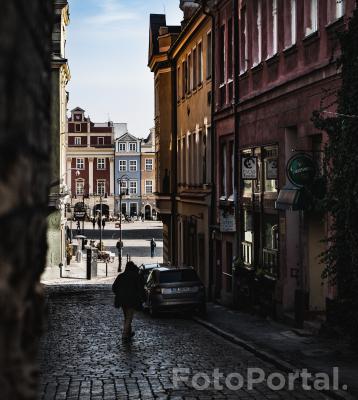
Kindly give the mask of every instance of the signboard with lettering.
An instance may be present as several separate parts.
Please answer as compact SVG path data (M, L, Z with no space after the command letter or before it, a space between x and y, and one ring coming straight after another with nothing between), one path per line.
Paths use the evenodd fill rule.
M257 168L258 161L257 157L253 156L244 156L242 157L241 170L241 176L243 180L256 180L258 177L258 166Z
M316 165L313 159L307 154L303 153L299 153L294 156L288 161L286 169L288 180L294 185L298 187L302 187L307 185L311 183L315 177L317 172Z
M278 162L277 158L266 159L266 179L269 180L277 180L278 178Z
M230 211L226 210L221 210L220 217L220 232L236 232L236 221L235 214L234 210Z
M86 215L86 210L85 206L81 201L80 203L76 203L74 207L74 219L78 221L81 221L85 219Z

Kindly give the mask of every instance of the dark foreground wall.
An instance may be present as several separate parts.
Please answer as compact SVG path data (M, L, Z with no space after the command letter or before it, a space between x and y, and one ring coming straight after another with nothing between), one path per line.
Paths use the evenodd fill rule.
M50 50L52 23L52 2L48 0L1 0L0 25L0 399L35 399L37 376L36 362L37 342L41 330L43 313L41 292L38 285L40 275L44 267L47 247L46 242L46 224L47 196L49 180L50 106Z

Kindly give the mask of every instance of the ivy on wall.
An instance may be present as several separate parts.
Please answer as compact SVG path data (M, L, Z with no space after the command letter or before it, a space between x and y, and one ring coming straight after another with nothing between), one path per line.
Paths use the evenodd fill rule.
M358 9L356 9L345 31L339 34L341 49L341 56L337 63L341 69L342 85L338 94L337 112L333 116L316 111L313 117L316 127L328 133L329 140L325 149L325 164L327 189L323 205L330 218L330 235L327 239L328 244L327 249L322 258L325 265L323 276L337 287L337 298L331 311L337 324L354 339L358 348L358 44Z

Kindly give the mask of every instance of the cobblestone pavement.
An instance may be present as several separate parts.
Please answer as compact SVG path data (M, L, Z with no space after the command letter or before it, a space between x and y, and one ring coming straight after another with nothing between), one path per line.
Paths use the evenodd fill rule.
M324 395L314 391L305 391L301 388L297 388L293 391L270 391L265 383L254 386L254 390L248 390L246 383L243 389L236 391L226 389L214 391L213 384L206 390L200 391L194 389L191 382L181 382L178 388L173 385L173 368L188 368L190 377L199 372L207 373L210 377L216 367L226 376L233 372L246 376L248 367L262 368L266 374L278 372L274 367L241 348L233 345L190 320L179 316L170 316L153 319L143 313L137 313L134 326L136 334L132 344L123 344L120 338L122 317L118 310L113 308L113 298L108 285L88 286L61 285L46 287L49 314L47 334L43 338L40 355L41 375L40 399L72 400L121 399L246 399L326 399Z

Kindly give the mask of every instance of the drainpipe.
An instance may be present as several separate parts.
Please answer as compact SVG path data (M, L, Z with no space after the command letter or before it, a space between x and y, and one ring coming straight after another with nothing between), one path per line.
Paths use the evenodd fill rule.
M212 43L212 53L211 78L212 82L211 97L211 203L209 221L209 241L211 241L211 245L209 247L209 277L208 300L213 300L215 296L213 292L214 280L214 271L216 267L216 250L215 241L213 236L214 232L214 227L216 224L216 171L215 167L216 163L216 126L214 117L215 113L215 102L216 78L215 61L216 41L215 10L206 11L207 0L203 0L203 13L210 17L212 22L212 29L211 33Z
M234 128L234 200L236 223L236 256L241 258L242 254L241 247L241 220L242 222L241 213L241 185L240 162L239 164L240 156L240 143L239 139L240 115L237 110L237 106L239 102L239 59L240 55L239 48L239 13L238 2L237 0L233 0L232 4L234 27L233 31L234 33L234 39L233 43L234 49L234 99L233 106L235 123ZM237 275L234 271L233 276L233 296L234 306L238 306L237 295Z

